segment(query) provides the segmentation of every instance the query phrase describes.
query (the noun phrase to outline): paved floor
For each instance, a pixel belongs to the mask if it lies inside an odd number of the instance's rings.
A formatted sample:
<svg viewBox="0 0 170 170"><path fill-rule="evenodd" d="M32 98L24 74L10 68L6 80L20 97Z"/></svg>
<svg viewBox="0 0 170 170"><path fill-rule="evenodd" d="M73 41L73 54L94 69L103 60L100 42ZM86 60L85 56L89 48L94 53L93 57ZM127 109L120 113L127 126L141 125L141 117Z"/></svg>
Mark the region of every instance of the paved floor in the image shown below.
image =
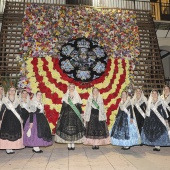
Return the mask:
<svg viewBox="0 0 170 170"><path fill-rule="evenodd" d="M160 152L153 152L152 147L142 146L138 146L134 147L127 151L121 150L121 148L117 146L107 145L109 146L103 146L98 150L92 150L90 146L85 146L81 144L76 145L76 151L68 151L65 144L58 144L54 143L52 147L42 148L44 152L40 154L33 153L31 148L26 148L22 150L16 150L14 155L7 155L4 150L0 150L0 169L5 170L115 170L113 169L120 170L138 170L136 169L143 170L170 170L170 147L166 147L162 148Z"/></svg>

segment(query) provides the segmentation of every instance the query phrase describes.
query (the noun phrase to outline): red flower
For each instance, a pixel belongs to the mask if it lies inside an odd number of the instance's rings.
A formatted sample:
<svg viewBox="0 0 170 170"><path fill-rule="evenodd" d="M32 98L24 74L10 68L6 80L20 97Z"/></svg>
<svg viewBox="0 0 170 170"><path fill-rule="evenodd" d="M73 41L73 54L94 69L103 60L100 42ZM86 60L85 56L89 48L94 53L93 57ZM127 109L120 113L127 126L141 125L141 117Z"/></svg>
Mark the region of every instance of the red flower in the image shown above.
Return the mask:
<svg viewBox="0 0 170 170"><path fill-rule="evenodd" d="M102 83L108 75L111 68L111 61L109 58L108 63L105 73L99 78L94 80L90 83L85 83L77 82L71 78L68 77L67 74L63 73L63 72L58 65L58 59L52 59L55 67L54 69L58 71L61 76L62 79L73 83L80 88L87 88L95 86L95 84ZM50 88L49 89L43 81L42 83L43 77L39 75L39 70L37 67L38 61L36 58L32 60L33 68L35 75L36 79L39 83L39 89L44 93L47 98L51 99L54 104L61 104L61 97L60 99L57 93L53 93ZM67 90L67 85L57 81L57 80L53 78L51 73L48 68L48 61L44 58L42 59L43 63L42 67L46 72L49 83L50 84L54 84L57 88L65 93ZM104 104L106 105L112 100L110 99L116 98L121 88L121 87L125 80L126 76L126 71L125 69L126 65L125 60L122 60L123 73L120 76L119 82L117 85L114 93L108 95L107 99L104 100ZM50 105L45 105L45 110L48 121L51 123L55 126L59 113L54 110L56 109L51 110L49 106ZM116 75L118 72L118 59L114 59L114 64L115 66L113 76L109 83L107 87L103 88L100 89L101 94L102 94L111 90L112 88L113 83L117 76ZM110 121L109 118L113 110L117 109L120 100L117 100L115 105L112 104L108 109L107 112L107 122L109 125ZM86 99L87 100L89 96L89 93L85 92L87 93L81 93L80 95L82 99ZM53 132L55 132L55 128L54 127Z"/></svg>

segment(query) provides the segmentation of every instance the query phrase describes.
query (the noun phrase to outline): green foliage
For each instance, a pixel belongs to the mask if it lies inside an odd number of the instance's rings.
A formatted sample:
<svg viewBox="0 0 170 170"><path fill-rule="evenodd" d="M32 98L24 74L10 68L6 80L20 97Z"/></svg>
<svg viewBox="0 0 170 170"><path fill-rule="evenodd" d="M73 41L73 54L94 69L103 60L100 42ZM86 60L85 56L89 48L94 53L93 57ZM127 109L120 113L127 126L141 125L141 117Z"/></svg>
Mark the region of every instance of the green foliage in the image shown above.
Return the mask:
<svg viewBox="0 0 170 170"><path fill-rule="evenodd" d="M2 85L4 89L5 95L10 87L14 87L17 88L18 80L19 82L19 78L17 75L14 79L14 77L5 77L2 82Z"/></svg>

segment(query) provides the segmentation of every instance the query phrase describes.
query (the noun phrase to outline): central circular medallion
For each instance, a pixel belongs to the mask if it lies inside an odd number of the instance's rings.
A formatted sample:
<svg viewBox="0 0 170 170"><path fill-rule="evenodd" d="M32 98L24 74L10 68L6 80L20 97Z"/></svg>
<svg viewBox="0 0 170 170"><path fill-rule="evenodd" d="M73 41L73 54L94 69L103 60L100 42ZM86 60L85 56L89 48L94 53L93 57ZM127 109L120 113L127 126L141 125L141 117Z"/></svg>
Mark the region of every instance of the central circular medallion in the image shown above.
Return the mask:
<svg viewBox="0 0 170 170"><path fill-rule="evenodd" d="M99 46L97 42L91 40L86 38L76 38L78 39L74 39L63 45L60 51L60 58L59 56L60 63L59 61L60 66L64 73L67 73L67 75L77 81L81 81L86 82L91 81L95 79L100 77L104 72L106 68L108 58L103 48Z"/></svg>

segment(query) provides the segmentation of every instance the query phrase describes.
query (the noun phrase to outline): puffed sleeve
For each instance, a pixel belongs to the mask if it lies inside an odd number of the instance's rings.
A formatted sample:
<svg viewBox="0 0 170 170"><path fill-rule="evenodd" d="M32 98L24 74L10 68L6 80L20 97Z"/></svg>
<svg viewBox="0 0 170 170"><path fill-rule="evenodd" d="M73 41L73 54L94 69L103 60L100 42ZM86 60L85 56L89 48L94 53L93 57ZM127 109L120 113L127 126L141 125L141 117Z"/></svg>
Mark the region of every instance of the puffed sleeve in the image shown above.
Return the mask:
<svg viewBox="0 0 170 170"><path fill-rule="evenodd" d="M19 104L16 109L15 109L22 119L25 119L23 117L21 105Z"/></svg>
<svg viewBox="0 0 170 170"><path fill-rule="evenodd" d="M133 114L132 105L128 106L127 110L130 112L130 118L133 119Z"/></svg>
<svg viewBox="0 0 170 170"><path fill-rule="evenodd" d="M31 123L33 123L33 112L30 112L29 121Z"/></svg>
<svg viewBox="0 0 170 170"><path fill-rule="evenodd" d="M81 112L79 113L83 113L82 109L81 105L82 106L81 104L77 103L76 105L77 109Z"/></svg>
<svg viewBox="0 0 170 170"><path fill-rule="evenodd" d="M61 109L60 114L61 115L67 106L67 105L68 104L63 101Z"/></svg>
<svg viewBox="0 0 170 170"><path fill-rule="evenodd" d="M33 123L33 114L36 113L38 113L36 114L40 113L40 109L38 108L36 108L35 112L30 112L30 123Z"/></svg>
<svg viewBox="0 0 170 170"><path fill-rule="evenodd" d="M34 104L31 104L29 107L30 112L35 112L37 108L36 107Z"/></svg>

